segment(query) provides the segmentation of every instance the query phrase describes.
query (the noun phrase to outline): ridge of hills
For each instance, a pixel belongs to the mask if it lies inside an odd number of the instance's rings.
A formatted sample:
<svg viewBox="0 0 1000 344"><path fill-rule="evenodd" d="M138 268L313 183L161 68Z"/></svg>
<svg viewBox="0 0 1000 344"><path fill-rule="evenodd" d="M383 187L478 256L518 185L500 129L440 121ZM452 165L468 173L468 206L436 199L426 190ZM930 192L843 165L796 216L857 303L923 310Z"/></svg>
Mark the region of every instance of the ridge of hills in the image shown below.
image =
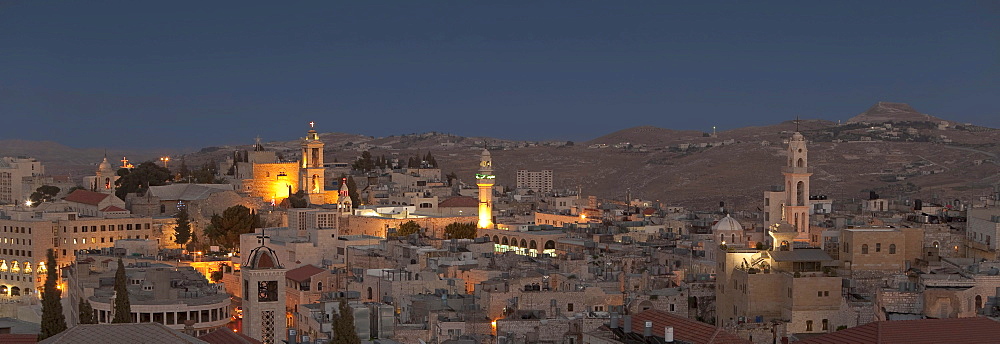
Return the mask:
<svg viewBox="0 0 1000 344"><path fill-rule="evenodd" d="M712 209L722 200L735 210L753 210L763 205L762 192L783 181L780 170L785 162L785 140L796 130L802 132L809 142L813 195L826 195L835 200L861 198L870 189L888 198L938 200L975 200L992 192L992 187L1000 181L1000 131L989 128L948 124L938 118L922 114L906 104L881 102L843 124L825 120L787 121L771 125L739 128L715 133L642 126L620 130L579 144L565 141L519 141L480 137L466 137L436 132L376 137L345 133L322 133L321 138L326 144L326 162L352 162L364 151L404 161L410 156L432 152L444 173L454 172L465 182L471 182L478 166L479 150L488 145L493 153L494 167L500 184L514 187L517 169L553 170L555 188L576 189L602 198L624 200L626 195L670 204ZM30 150L33 141L23 141L18 155L34 155L48 166L69 164L59 159L84 165L55 168L60 171L78 169L74 174L80 176L90 174L103 153L94 149L76 149L47 141ZM252 148L248 144L205 148L182 156L190 167L213 160L220 161L236 150ZM299 140L263 142L265 149L276 151L287 159L297 158ZM11 147L5 144L0 140L0 155L9 155Z"/></svg>

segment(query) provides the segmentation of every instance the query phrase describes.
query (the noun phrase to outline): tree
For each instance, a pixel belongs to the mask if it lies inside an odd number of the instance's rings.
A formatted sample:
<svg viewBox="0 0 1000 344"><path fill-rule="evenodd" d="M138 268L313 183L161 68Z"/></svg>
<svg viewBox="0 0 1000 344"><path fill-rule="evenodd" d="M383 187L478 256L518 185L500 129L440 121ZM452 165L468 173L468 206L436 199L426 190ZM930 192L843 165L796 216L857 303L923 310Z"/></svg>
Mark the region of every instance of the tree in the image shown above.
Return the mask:
<svg viewBox="0 0 1000 344"><path fill-rule="evenodd" d="M310 205L303 190L299 190L287 198L289 205L293 208L306 208Z"/></svg>
<svg viewBox="0 0 1000 344"><path fill-rule="evenodd" d="M61 291L58 286L58 282L59 278L58 274L59 270L56 261L55 253L53 249L47 249L46 273L46 277L42 294L42 309L41 332L39 335L39 340L51 337L67 329L66 322L61 302Z"/></svg>
<svg viewBox="0 0 1000 344"><path fill-rule="evenodd" d="M448 182L448 186L450 187L454 185L454 182L458 180L458 177L456 173L455 172L451 172L451 173L446 174L446 178Z"/></svg>
<svg viewBox="0 0 1000 344"><path fill-rule="evenodd" d="M115 195L121 199L125 199L126 195L130 193L145 192L149 186L156 186L163 185L172 179L172 174L170 170L151 161L147 161L130 170L128 169L119 169L118 173L121 177L115 183L117 187Z"/></svg>
<svg viewBox="0 0 1000 344"><path fill-rule="evenodd" d="M175 242L180 245L186 245L190 241L191 237L191 229L189 215L187 209L187 207L183 207L178 213L176 217Z"/></svg>
<svg viewBox="0 0 1000 344"><path fill-rule="evenodd" d="M475 222L463 223L453 222L455 223L448 224L445 228L445 235L446 239L474 239L477 235L477 228Z"/></svg>
<svg viewBox="0 0 1000 344"><path fill-rule="evenodd" d="M261 225L259 216L248 207L241 205L235 205L224 210L222 215L214 214L211 219L211 226L205 229L205 234L216 243L228 249L233 249L239 246L239 237L241 234L250 233Z"/></svg>
<svg viewBox="0 0 1000 344"><path fill-rule="evenodd" d="M81 297L78 305L79 319L79 324L97 324L96 320L94 317L94 311L92 306L86 298Z"/></svg>
<svg viewBox="0 0 1000 344"><path fill-rule="evenodd" d="M115 275L114 292L115 290L114 307L114 316L111 322L114 323L132 323L130 300L129 294L127 289L125 269L122 258L119 258Z"/></svg>
<svg viewBox="0 0 1000 344"><path fill-rule="evenodd" d="M357 207L361 205L360 200L360 195L357 189L357 185L352 176L348 176L347 179L348 193L350 198L353 206Z"/></svg>
<svg viewBox="0 0 1000 344"><path fill-rule="evenodd" d="M355 329L353 311L349 306L345 298L341 298L338 307L338 315L334 320L333 328L334 336L332 344L360 344L360 339L357 334Z"/></svg>
<svg viewBox="0 0 1000 344"><path fill-rule="evenodd" d="M186 166L186 162L184 158L182 158L181 161L178 172L179 176L180 175L181 179L185 179L191 175L191 171L187 165Z"/></svg>
<svg viewBox="0 0 1000 344"><path fill-rule="evenodd" d="M213 271L210 275L210 277L213 282L217 282L221 280L223 278L224 274L222 270L215 270L217 271Z"/></svg>
<svg viewBox="0 0 1000 344"><path fill-rule="evenodd" d="M33 206L37 207L40 203L45 202L51 202L60 191L59 187L47 185L43 185L30 195L30 200Z"/></svg>
<svg viewBox="0 0 1000 344"><path fill-rule="evenodd" d="M363 151L361 157L356 160L352 165L353 169L358 171L367 172L372 170L375 168L375 164L369 151Z"/></svg>
<svg viewBox="0 0 1000 344"><path fill-rule="evenodd" d="M435 168L438 166L436 161L434 157L432 156L431 152L428 151L426 155L423 160L424 160L429 168Z"/></svg>
<svg viewBox="0 0 1000 344"><path fill-rule="evenodd" d="M408 236L412 234L418 234L420 231L420 227L415 221L411 220L406 222L399 225L396 232L396 236L403 237Z"/></svg>

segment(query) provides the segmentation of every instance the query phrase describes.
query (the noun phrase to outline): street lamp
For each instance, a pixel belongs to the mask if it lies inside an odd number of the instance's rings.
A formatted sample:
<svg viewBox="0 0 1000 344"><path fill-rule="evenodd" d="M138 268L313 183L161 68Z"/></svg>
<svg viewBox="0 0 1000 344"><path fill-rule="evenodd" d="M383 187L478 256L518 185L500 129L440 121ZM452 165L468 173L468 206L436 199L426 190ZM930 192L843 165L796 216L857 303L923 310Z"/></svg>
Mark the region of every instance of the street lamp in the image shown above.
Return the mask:
<svg viewBox="0 0 1000 344"><path fill-rule="evenodd" d="M169 156L163 156L165 157L161 157L160 160L163 163L163 167L166 168L167 168L168 163L170 160Z"/></svg>

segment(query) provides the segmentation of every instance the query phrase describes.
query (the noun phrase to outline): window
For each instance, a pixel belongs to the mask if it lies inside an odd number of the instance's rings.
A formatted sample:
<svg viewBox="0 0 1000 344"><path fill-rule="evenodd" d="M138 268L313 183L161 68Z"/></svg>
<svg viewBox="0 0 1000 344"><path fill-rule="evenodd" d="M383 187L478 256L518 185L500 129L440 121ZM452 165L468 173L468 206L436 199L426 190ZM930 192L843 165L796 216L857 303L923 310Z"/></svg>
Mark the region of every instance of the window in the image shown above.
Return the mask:
<svg viewBox="0 0 1000 344"><path fill-rule="evenodd" d="M867 244L863 244L861 250L861 254L868 254L868 246Z"/></svg>
<svg viewBox="0 0 1000 344"><path fill-rule="evenodd" d="M817 291L817 295L818 297L822 297L823 296L823 292L821 291Z"/></svg>
<svg viewBox="0 0 1000 344"><path fill-rule="evenodd" d="M876 243L875 250L875 252L880 252L881 250L881 243Z"/></svg>
<svg viewBox="0 0 1000 344"><path fill-rule="evenodd" d="M822 330L824 331L828 331L829 329L829 323L828 319L822 319L821 323L822 325Z"/></svg>
<svg viewBox="0 0 1000 344"><path fill-rule="evenodd" d="M889 247L889 254L895 254L896 252L896 245L894 244L890 244Z"/></svg>
<svg viewBox="0 0 1000 344"><path fill-rule="evenodd" d="M574 304L572 303L568 303L567 306L567 311L569 312L573 312L574 310Z"/></svg>
<svg viewBox="0 0 1000 344"><path fill-rule="evenodd" d="M813 331L813 321L811 320L807 320L806 323L806 331L809 332Z"/></svg>
<svg viewBox="0 0 1000 344"><path fill-rule="evenodd" d="M829 291L824 291L824 295L822 296L828 297L829 295Z"/></svg>

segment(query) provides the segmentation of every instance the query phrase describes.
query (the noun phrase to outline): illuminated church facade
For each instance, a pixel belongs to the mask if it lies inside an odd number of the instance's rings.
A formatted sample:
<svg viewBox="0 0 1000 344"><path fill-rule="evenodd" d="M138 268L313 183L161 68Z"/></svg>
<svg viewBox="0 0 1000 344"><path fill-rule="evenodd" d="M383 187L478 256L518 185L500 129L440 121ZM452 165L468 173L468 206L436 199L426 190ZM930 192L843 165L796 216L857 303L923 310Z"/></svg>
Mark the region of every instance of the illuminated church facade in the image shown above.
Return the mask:
<svg viewBox="0 0 1000 344"><path fill-rule="evenodd" d="M311 204L338 204L338 188L327 189L323 155L324 145L314 127L314 123L310 121L310 129L300 143L301 157L298 162L284 162L279 160L274 152L265 151L259 141L254 146L253 151L247 152L232 163L233 170L231 176L242 183L241 190L253 197L259 197L273 204L277 205L298 191L302 191Z"/></svg>

